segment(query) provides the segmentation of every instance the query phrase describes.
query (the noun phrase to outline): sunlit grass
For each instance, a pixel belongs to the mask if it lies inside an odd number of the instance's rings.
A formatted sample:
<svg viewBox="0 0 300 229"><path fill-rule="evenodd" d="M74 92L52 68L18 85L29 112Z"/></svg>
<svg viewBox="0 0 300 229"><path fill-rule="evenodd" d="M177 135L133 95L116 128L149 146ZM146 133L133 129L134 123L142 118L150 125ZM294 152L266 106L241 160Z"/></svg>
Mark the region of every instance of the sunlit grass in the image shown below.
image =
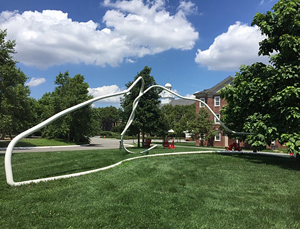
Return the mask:
<svg viewBox="0 0 300 229"><path fill-rule="evenodd" d="M46 146L57 146L72 145L76 145L76 143L74 142L70 142L65 140L59 139L51 139L41 138L37 138L35 139L23 139L19 141L16 145L16 147L27 147ZM0 147L7 147L10 142L9 140L5 141L0 141Z"/></svg>
<svg viewBox="0 0 300 229"><path fill-rule="evenodd" d="M123 163L119 166L111 169L80 177L15 187L10 187L5 182L3 161L0 165L0 222L1 228L300 228L300 199L299 195L300 185L299 181L300 171L296 166L294 159L242 154L198 154L188 155L144 158ZM32 153L13 154L13 169L18 180L30 179L69 173L106 166L136 155L127 154L123 151L115 150ZM179 147L174 150L159 148L152 153L176 152L180 151Z"/></svg>

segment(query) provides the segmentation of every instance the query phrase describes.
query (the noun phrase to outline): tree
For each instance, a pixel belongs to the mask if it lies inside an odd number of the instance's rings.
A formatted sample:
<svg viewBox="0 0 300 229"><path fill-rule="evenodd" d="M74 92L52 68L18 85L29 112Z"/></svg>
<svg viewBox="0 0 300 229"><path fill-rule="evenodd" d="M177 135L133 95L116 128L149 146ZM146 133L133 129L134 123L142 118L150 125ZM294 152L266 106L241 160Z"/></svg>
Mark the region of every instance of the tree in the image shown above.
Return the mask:
<svg viewBox="0 0 300 229"><path fill-rule="evenodd" d="M271 65L265 65L261 63L255 63L250 66L242 66L240 73L237 73L232 87L228 87L221 92L222 97L226 99L228 104L222 112L223 118L226 124L232 124L234 120L246 131L255 134L247 136L246 140L255 147L262 148L269 144L274 140L278 140L281 144L285 142L290 151L297 153L297 158L299 158L300 148L300 133L299 129L300 121L300 73L300 0L279 0L270 11L265 14L258 13L254 17L252 25L257 25L266 37L260 44L259 55L269 55Z"/></svg>
<svg viewBox="0 0 300 229"><path fill-rule="evenodd" d="M121 118L121 110L115 107L111 106L107 107L101 108L93 108L94 118L95 126L96 124L99 128L99 133L100 131L100 130L105 131L110 131L115 127L120 124Z"/></svg>
<svg viewBox="0 0 300 229"><path fill-rule="evenodd" d="M161 108L159 111L159 119L157 120L157 124L159 128L152 132L157 136L162 137L163 141L167 138L168 134L168 132L171 128L170 123L165 112L161 111L163 110Z"/></svg>
<svg viewBox="0 0 300 229"><path fill-rule="evenodd" d="M138 135L138 147L140 147L140 133L142 133L142 144L144 147L144 142L145 134L148 133L150 134L154 132L159 128L160 128L157 122L160 117L159 105L160 101L159 102L160 95L159 97L160 89L154 88L147 93L143 96L142 96L140 100L135 114L135 118L132 124L129 129L129 133L133 135ZM133 101L139 94L140 89L141 85L141 80L133 89L130 94L125 95L123 99L121 99L121 106L123 109L123 120L126 121L129 117L132 110ZM147 66L145 66L143 70L135 76L133 82L129 82L125 85L128 89L136 79L140 76L142 76L145 82L144 91L151 86L156 84L154 77L150 75L152 69Z"/></svg>
<svg viewBox="0 0 300 229"><path fill-rule="evenodd" d="M193 119L189 121L188 128L189 132L195 137L200 137L200 145L203 146L204 139L205 140L206 140L210 139L216 135L216 131L213 130L213 122L210 118L210 115L208 111L204 108L200 108L198 114L196 114L196 118Z"/></svg>
<svg viewBox="0 0 300 229"><path fill-rule="evenodd" d="M164 105L161 109L165 115L169 123L170 129L173 129L178 137L183 137L184 135L184 131L187 131L189 127L188 126L189 122L190 122L195 119L195 104L189 105L177 105L173 106L170 104L166 104L168 105Z"/></svg>
<svg viewBox="0 0 300 229"><path fill-rule="evenodd" d="M166 119L168 122L169 129L173 129L177 136L184 136L184 131L188 131L188 132L193 134L193 138L199 135L203 136L201 142L203 145L203 140L208 139L214 136L216 134L213 130L213 122L209 119L210 115L206 109L200 109L198 114L195 113L195 104L187 105L181 105L183 106L177 105L173 106L169 104L162 106L161 110L166 117Z"/></svg>
<svg viewBox="0 0 300 229"><path fill-rule="evenodd" d="M32 105L33 100L29 97L30 93L29 87L24 85L28 78L21 70L16 68L17 61L13 60L12 54L14 54L15 41L4 41L7 34L5 30L0 30L0 129L3 139L8 133L12 138L12 134L18 133L23 131L27 129L32 122Z"/></svg>
<svg viewBox="0 0 300 229"><path fill-rule="evenodd" d="M50 93L46 93L39 102L42 107L43 111L41 115L45 119L61 111L90 99L92 98L88 94L88 83L84 82L84 76L77 74L73 78L69 76L69 72L68 71L63 74L61 73L56 77L55 84L57 85L54 92ZM54 122L48 126L43 130L43 136L47 137L56 138L60 138L65 139L69 141L74 141L78 143L86 143L89 141L89 137L95 134L93 130L92 119L92 109L90 106L86 106L59 119Z"/></svg>
<svg viewBox="0 0 300 229"><path fill-rule="evenodd" d="M221 111L222 119L223 121L229 129L254 133L258 133L257 129L261 129L265 134L254 135L248 136L247 141L255 147L259 149L265 148L266 144L271 144L272 139L278 139L271 136L269 136L271 122L266 125L266 123L259 121L266 118L261 117L273 112L273 109L267 101L269 101L273 90L273 82L269 78L273 76L274 72L274 68L272 66L261 63L256 63L250 66L241 66L239 73L236 73L232 86L228 86L223 90L221 90L221 97L226 98L227 104ZM242 141L246 139L247 135L236 135L228 132L229 137L237 138ZM253 122L259 122L256 124ZM277 132L271 132L274 134Z"/></svg>

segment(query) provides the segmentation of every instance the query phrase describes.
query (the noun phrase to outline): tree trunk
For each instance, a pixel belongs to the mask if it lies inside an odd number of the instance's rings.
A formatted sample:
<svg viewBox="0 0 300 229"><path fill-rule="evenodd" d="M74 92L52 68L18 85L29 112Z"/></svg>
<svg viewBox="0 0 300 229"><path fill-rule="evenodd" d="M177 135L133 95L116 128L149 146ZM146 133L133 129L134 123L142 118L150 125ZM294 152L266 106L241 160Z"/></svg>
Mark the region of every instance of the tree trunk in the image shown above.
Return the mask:
<svg viewBox="0 0 300 229"><path fill-rule="evenodd" d="M4 140L6 134L5 131L2 131L1 141L2 140Z"/></svg>
<svg viewBox="0 0 300 229"><path fill-rule="evenodd" d="M138 134L138 140L137 138L138 144L138 148L140 148L140 131Z"/></svg>
<svg viewBox="0 0 300 229"><path fill-rule="evenodd" d="M146 132L142 131L142 147L144 147L145 139L145 133Z"/></svg>
<svg viewBox="0 0 300 229"><path fill-rule="evenodd" d="M299 167L300 163L300 154L297 153L296 156L296 165L298 165Z"/></svg>

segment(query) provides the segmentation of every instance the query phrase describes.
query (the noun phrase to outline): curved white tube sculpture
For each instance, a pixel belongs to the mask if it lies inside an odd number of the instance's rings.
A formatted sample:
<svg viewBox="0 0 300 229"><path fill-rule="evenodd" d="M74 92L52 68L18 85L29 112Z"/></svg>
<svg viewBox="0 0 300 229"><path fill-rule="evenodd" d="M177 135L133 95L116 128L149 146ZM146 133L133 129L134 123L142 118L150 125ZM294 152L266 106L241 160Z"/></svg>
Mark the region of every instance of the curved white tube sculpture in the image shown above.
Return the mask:
<svg viewBox="0 0 300 229"><path fill-rule="evenodd" d="M121 95L129 93L136 84L137 84L141 79L142 83L139 94L134 101L132 110L131 114L123 131L121 134L121 146L129 153L134 153L127 149L123 143L123 139L126 132L130 126L134 119L136 109L138 105L140 98L150 90L157 87L165 90L175 95L180 98L188 100L198 101L206 106L208 109L226 130L231 133L242 135L248 135L252 133L236 132L231 130L222 123L215 113L211 109L206 103L200 100L192 98L184 97L162 86L158 85L154 85L143 91L144 87L144 81L142 77L138 77L127 90L120 92L104 96L100 96L79 104L58 113L37 125L23 132L15 137L10 143L7 148L5 155L5 170L7 183L10 185L15 186L32 183L37 183L42 181L46 181L59 179L79 176L99 171L105 169L103 168L87 171L65 175L31 180L18 182L14 182L11 161L11 159L14 147L21 139L35 132L56 120L57 119L69 113L91 104L99 100ZM156 147L158 145L155 145L150 148L140 153L144 153ZM105 167L107 168L111 166Z"/></svg>
<svg viewBox="0 0 300 229"><path fill-rule="evenodd" d="M142 85L140 91L142 93L144 86L144 81L142 77L138 77L128 89L121 92L116 93L104 96L100 96L89 100L69 108L58 113L37 125L25 131L18 135L11 141L6 150L5 157L5 170L7 183L14 186L26 184L30 183L57 179L71 177L86 174L86 172L79 173L56 177L52 177L33 180L18 182L14 182L12 169L11 162L11 158L14 146L23 138L35 132L56 120L57 119L67 114L86 106L91 104L99 100L122 95L130 92L135 85L142 79ZM133 118L134 116L134 111L138 104L139 100L135 101L135 106L133 110Z"/></svg>
<svg viewBox="0 0 300 229"><path fill-rule="evenodd" d="M252 133L241 132L237 132L230 129L225 125L213 111L206 103L198 99L194 98L185 97L178 94L160 85L152 85L144 91L141 94L141 91L138 97L137 96L133 103L134 104L132 112L130 117L122 133L121 134L121 144L124 149L129 153L134 153L127 149L123 143L123 138L127 130L131 124L134 118L134 112L136 108L140 98L150 90L154 88L161 88L171 93L180 98L187 100L197 101L203 104L213 115L220 124L221 125L225 128L227 132L239 135L249 135ZM147 152L152 149L156 147L158 145L155 145L150 148L140 153L144 153Z"/></svg>

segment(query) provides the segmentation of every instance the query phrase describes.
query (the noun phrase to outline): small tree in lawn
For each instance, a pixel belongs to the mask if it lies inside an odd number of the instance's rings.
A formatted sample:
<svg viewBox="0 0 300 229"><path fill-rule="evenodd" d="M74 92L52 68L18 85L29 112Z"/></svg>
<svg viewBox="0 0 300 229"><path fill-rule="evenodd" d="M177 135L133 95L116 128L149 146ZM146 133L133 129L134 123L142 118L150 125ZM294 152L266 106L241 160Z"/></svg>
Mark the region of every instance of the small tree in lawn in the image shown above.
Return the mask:
<svg viewBox="0 0 300 229"><path fill-rule="evenodd" d="M145 133L149 133L150 134L154 132L159 128L158 121L160 119L159 100L160 97L159 94L161 91L160 89L154 88L144 95L140 100L138 106L136 110L135 117L133 122L129 129L129 133L133 135L138 135L138 147L140 147L140 134L142 134L142 145L144 146ZM140 89L142 82L141 84L141 80L132 90L130 94L125 95L121 100L121 106L123 109L123 121L127 120L130 115L132 110L133 102L139 94ZM156 84L154 77L150 75L152 69L147 66L134 77L134 81L129 82L125 85L128 89L136 79L140 76L142 76L145 82L144 91L151 86Z"/></svg>
<svg viewBox="0 0 300 229"><path fill-rule="evenodd" d="M210 118L210 114L208 112L205 108L200 108L199 111L200 112L196 114L196 118L190 120L188 127L190 134L191 132L194 138L200 137L200 143L202 147L203 145L204 140L210 139L216 135L216 131L213 130L213 121L208 118Z"/></svg>

